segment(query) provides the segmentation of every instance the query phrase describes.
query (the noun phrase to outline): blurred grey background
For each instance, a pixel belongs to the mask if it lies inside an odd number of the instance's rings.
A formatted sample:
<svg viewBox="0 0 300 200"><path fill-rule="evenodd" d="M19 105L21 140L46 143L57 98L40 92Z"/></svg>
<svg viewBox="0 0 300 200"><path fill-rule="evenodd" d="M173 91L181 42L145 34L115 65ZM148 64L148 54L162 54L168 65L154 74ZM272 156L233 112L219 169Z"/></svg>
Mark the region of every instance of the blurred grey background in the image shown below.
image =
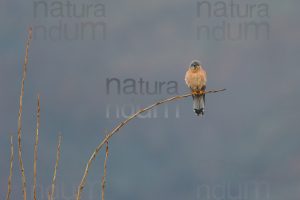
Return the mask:
<svg viewBox="0 0 300 200"><path fill-rule="evenodd" d="M36 113L36 95L41 95L41 121L38 160L38 199L46 199L53 172L58 132L62 132L63 137L57 183L56 200L72 199L83 173L85 165L92 152L105 134L132 112L157 100L188 92L184 82L184 75L191 60L199 58L208 74L208 89L228 88L226 92L207 95L206 114L201 118L194 115L192 108L192 99L188 98L159 107L154 111L133 121L111 139L108 163L106 199L139 200L157 199L224 200L295 200L300 198L300 163L299 104L300 100L299 79L299 53L300 47L299 0L262 0L258 1L244 0L196 1L163 0L141 1L137 0L107 1L38 0L34 1L1 0L0 5L0 164L0 200L5 198L9 168L9 134L13 132L15 149L17 153L17 122L22 66L28 27L32 25L34 37L30 47L28 70L25 88L23 119L23 151L29 198L32 198L33 153ZM92 200L100 198L104 153L102 151L92 166L82 198ZM15 155L12 199L21 199L21 182L17 154ZM134 86L127 86L136 83L136 94L127 94ZM115 82L108 84L107 79L116 78ZM145 82L140 92L140 78ZM120 94L116 81L120 81ZM164 83L160 91L157 85Z"/></svg>

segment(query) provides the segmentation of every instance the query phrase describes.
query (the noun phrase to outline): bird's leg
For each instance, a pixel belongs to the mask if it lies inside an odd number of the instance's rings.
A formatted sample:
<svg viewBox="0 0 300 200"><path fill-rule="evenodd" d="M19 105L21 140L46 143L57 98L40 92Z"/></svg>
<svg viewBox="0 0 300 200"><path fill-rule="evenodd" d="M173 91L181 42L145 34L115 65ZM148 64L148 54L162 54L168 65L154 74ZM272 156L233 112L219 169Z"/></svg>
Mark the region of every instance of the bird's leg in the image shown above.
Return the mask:
<svg viewBox="0 0 300 200"><path fill-rule="evenodd" d="M197 95L197 91L192 91L192 95Z"/></svg>
<svg viewBox="0 0 300 200"><path fill-rule="evenodd" d="M203 90L199 90L201 91L192 91L192 94L195 95L202 95L206 92Z"/></svg>

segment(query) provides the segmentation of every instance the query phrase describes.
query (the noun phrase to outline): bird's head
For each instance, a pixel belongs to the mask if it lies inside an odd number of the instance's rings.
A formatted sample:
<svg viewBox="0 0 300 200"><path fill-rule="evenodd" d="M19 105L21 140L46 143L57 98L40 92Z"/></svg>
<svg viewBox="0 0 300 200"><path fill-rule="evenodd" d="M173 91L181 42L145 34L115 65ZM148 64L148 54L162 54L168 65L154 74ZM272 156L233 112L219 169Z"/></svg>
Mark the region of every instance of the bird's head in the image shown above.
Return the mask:
<svg viewBox="0 0 300 200"><path fill-rule="evenodd" d="M190 68L193 70L197 70L201 68L201 65L199 61L197 60L193 60L190 65Z"/></svg>

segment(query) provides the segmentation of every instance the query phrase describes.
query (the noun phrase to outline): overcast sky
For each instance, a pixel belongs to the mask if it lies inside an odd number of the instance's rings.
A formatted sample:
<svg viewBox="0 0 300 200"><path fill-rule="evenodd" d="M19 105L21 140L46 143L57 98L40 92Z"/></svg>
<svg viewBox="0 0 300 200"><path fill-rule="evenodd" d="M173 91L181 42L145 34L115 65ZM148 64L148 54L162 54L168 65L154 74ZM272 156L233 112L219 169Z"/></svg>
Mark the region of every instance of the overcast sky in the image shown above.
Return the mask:
<svg viewBox="0 0 300 200"><path fill-rule="evenodd" d="M98 1L44 0L39 1L1 0L0 5L0 153L0 199L5 198L9 168L9 134L14 134L14 146L17 151L17 124L21 77L28 27L32 25L34 37L30 46L27 78L25 84L23 119L23 157L28 189L28 198L32 198L33 154L37 94L41 95L41 120L37 170L38 199L46 199L53 172L58 134L62 134L61 158L57 178L57 200L71 199L81 179L87 161L94 149L107 132L133 112L158 100L189 91L184 82L184 74L193 58L200 60L208 75L207 89L227 88L225 92L206 95L206 114L198 118L193 111L191 97L161 106L131 122L111 139L108 162L106 199L115 200L181 199L198 200L294 200L300 198L300 165L299 104L300 100L299 79L299 52L300 48L299 1L293 0L282 1L278 0L244 1L231 0L209 1L151 0ZM92 166L82 199L92 200L100 198L104 153L102 151ZM21 199L21 182L17 154L15 155L12 199Z"/></svg>

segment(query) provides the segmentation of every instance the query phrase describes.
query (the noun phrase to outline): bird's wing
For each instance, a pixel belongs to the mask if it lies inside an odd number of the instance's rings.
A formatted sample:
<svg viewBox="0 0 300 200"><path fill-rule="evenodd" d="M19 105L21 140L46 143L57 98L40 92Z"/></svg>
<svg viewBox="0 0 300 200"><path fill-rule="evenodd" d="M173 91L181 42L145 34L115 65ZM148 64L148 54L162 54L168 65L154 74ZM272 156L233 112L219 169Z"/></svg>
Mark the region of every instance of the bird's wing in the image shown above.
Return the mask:
<svg viewBox="0 0 300 200"><path fill-rule="evenodd" d="M185 75L185 81L187 86L191 88L190 81L191 75L191 71L188 69Z"/></svg>

